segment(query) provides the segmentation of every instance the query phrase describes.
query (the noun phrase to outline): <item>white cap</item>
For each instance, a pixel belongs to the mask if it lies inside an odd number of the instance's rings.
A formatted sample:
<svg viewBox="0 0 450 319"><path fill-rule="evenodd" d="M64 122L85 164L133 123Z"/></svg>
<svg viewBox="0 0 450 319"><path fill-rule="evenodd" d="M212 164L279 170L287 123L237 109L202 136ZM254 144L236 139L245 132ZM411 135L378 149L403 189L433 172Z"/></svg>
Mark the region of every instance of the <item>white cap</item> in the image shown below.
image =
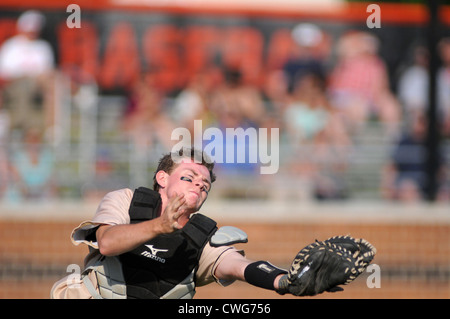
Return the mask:
<svg viewBox="0 0 450 319"><path fill-rule="evenodd" d="M21 14L17 22L17 26L19 31L24 32L39 32L42 28L45 22L45 17L39 12L34 10L30 10Z"/></svg>
<svg viewBox="0 0 450 319"><path fill-rule="evenodd" d="M313 24L309 23L301 23L294 27L291 33L292 37L295 41L299 45L307 47L312 47L318 45L322 40L323 36L322 32L319 27Z"/></svg>

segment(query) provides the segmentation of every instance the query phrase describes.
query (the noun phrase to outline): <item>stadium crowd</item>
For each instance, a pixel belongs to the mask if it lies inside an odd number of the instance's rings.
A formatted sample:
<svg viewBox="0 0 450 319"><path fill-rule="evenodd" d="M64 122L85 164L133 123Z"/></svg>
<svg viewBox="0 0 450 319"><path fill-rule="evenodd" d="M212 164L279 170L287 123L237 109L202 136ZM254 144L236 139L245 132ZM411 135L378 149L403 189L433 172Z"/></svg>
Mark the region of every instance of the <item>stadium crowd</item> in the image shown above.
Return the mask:
<svg viewBox="0 0 450 319"><path fill-rule="evenodd" d="M183 89L169 96L155 85L156 79L150 74L143 74L127 93L127 103L123 105L120 136L139 149L150 150L156 147L168 151L172 148L171 132L178 126L193 130L194 120L202 119L203 128L214 127L221 129L231 127L280 128L280 144L285 146L281 155L280 176L301 180L311 191L310 195L317 199L344 199L351 196L344 180L351 165L351 155L369 125L375 125L394 150L381 170L380 197L389 200L415 201L424 199L427 192L425 139L426 129L426 111L428 104L428 54L424 46L416 46L410 63L399 72L398 82L394 84L386 65L379 53L381 44L377 37L366 31L350 31L335 39L314 24L303 23L292 29L292 38L296 44L280 68L269 71L260 87L247 83L238 68L206 69L196 74ZM57 163L49 139L55 111L54 78L59 71L51 46L38 36L45 19L37 12L27 12L17 20L18 34L2 43L0 50L1 101L0 106L0 197L6 200L43 199L58 197L58 183L52 173ZM443 140L450 138L450 39L443 39L439 45L441 64L437 80L438 90L438 110ZM236 174L245 178L260 178L256 164L249 163L241 164L218 164L218 171L225 175ZM439 178L438 200L449 200L448 164L443 153ZM79 74L74 70L65 75L71 79L70 94L77 95L81 87ZM107 166L106 158L101 164L98 160L97 173L104 169L107 174L114 174Z"/></svg>

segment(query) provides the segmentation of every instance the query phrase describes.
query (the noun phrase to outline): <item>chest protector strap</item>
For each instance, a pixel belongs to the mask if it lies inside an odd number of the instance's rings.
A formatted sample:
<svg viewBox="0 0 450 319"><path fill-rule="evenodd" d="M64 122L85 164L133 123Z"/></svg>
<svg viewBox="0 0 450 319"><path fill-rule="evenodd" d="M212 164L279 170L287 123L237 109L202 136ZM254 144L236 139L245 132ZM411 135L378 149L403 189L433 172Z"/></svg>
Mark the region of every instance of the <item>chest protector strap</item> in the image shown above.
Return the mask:
<svg viewBox="0 0 450 319"><path fill-rule="evenodd" d="M130 224L133 224L152 219L158 217L158 211L161 205L161 198L159 193L150 189L144 187L140 187L135 190L129 209Z"/></svg>

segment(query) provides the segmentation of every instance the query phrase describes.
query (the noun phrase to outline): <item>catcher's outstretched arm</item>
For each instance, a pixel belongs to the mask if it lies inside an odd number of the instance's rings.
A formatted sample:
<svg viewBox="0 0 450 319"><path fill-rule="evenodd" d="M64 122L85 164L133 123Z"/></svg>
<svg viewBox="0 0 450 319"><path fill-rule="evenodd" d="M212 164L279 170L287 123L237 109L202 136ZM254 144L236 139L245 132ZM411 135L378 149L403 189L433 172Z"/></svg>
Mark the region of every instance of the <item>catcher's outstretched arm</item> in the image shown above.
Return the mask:
<svg viewBox="0 0 450 319"><path fill-rule="evenodd" d="M244 281L255 286L266 289L275 290L279 288L278 283L281 277L287 273L287 271L279 268L265 261L252 261L236 252L225 257L216 268L215 275L218 279L229 280L237 280Z"/></svg>
<svg viewBox="0 0 450 319"><path fill-rule="evenodd" d="M313 296L325 292L334 292L344 290L338 286L348 284L363 272L375 256L376 250L369 242L363 239L356 239L349 236L336 236L323 241L317 241L303 248L295 257L288 272L265 261L251 261L237 252L226 256L216 268L215 274L218 279L245 281L255 286L276 291L281 294L288 293L297 296Z"/></svg>

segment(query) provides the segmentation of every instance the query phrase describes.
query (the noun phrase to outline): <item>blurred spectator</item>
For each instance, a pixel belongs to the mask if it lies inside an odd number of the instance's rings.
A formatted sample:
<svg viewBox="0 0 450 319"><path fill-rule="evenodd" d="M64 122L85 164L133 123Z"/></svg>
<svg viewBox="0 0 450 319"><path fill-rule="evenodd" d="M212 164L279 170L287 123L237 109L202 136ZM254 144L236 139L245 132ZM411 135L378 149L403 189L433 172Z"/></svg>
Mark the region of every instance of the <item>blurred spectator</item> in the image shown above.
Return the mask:
<svg viewBox="0 0 450 319"><path fill-rule="evenodd" d="M274 115L283 113L286 106L290 100L290 95L288 91L288 80L286 74L281 70L276 70L267 74L264 81L262 89L262 96L265 102L265 107L267 112Z"/></svg>
<svg viewBox="0 0 450 319"><path fill-rule="evenodd" d="M224 70L224 83L216 88L212 93L211 100L211 111L216 115L217 121L214 125L221 130L223 137L223 149L224 151L222 163L216 163L218 174L223 174L229 177L233 176L229 181L237 182L241 178L245 180L250 175L254 175L258 173L259 163L250 163L249 152L254 151L252 143L249 138L235 138L231 141L225 137L227 128L232 129L242 128L244 130L251 128L258 129L262 124L265 119L265 109L260 91L255 86L244 84L242 80L242 75L239 70L231 69ZM226 184L222 185L225 196L234 196L236 186ZM227 150L234 149L234 156L231 161L227 161ZM245 152L245 156L244 163L238 163L238 156L242 156L242 152ZM238 196L245 196L245 193Z"/></svg>
<svg viewBox="0 0 450 319"><path fill-rule="evenodd" d="M286 74L281 70L275 70L269 73L268 73L263 84L262 91L262 95L265 105L266 113L260 127L267 128L270 133L272 128L278 128L279 130L281 145L286 138L286 134L287 134L283 117L285 110L291 99L288 89L288 80Z"/></svg>
<svg viewBox="0 0 450 319"><path fill-rule="evenodd" d="M175 97L172 113L172 117L177 125L182 127L187 128L191 131L191 136L193 136L193 130L194 120L202 120L203 129L209 126L216 120L216 116L210 111L210 103L214 82L211 77L214 76L206 71L194 75L186 87Z"/></svg>
<svg viewBox="0 0 450 319"><path fill-rule="evenodd" d="M44 131L52 126L53 121L51 108L52 108L51 92L48 83L41 82L31 78L23 78L8 83L4 88L3 92L3 103L5 111L8 113L10 124L10 130L14 131L18 131L19 134L23 134L27 129L32 128Z"/></svg>
<svg viewBox="0 0 450 319"><path fill-rule="evenodd" d="M326 95L326 91L325 82L319 77L314 74L310 74L302 77L295 86L291 101L287 106L284 112L284 120L291 139L291 143L295 145L300 145L306 143L334 145L348 146L350 142L344 124L338 114L332 107Z"/></svg>
<svg viewBox="0 0 450 319"><path fill-rule="evenodd" d="M398 85L398 96L403 105L405 112L405 117L409 117L424 114L426 114L429 103L429 73L428 69L429 65L429 55L426 48L420 46L414 49L414 59L413 64L409 67L401 74ZM440 41L438 48L442 63L437 75L437 98L438 118L441 119L442 133L445 137L450 137L450 38L445 38Z"/></svg>
<svg viewBox="0 0 450 319"><path fill-rule="evenodd" d="M284 121L290 144L293 150L291 163L292 169L304 178L308 177L313 185L317 197L321 199L343 197L345 191L340 181L347 166L347 156L350 145L350 141L343 123L340 117L330 105L326 93L325 82L315 74L311 73L302 77L295 86L291 103L287 107L284 113Z"/></svg>
<svg viewBox="0 0 450 319"><path fill-rule="evenodd" d="M437 79L437 88L438 92L437 101L440 114L439 118L443 119L442 120L442 125L443 129L442 132L445 137L450 137L450 36L441 40L438 47L442 63L442 65L438 72Z"/></svg>
<svg viewBox="0 0 450 319"><path fill-rule="evenodd" d="M405 201L419 201L425 199L428 192L427 162L426 135L427 128L426 119L422 114L420 114L411 118L412 123L406 126L406 131L400 139L395 143L393 152L391 156L390 162L386 164L382 171L381 188L382 196L386 199ZM446 181L445 164L444 158L441 153L438 174L438 182L439 186L438 197L442 197L442 192L446 190L443 187Z"/></svg>
<svg viewBox="0 0 450 319"><path fill-rule="evenodd" d="M34 129L29 129L24 137L23 141L17 149L12 152L12 165L15 177L15 185L20 197L26 200L41 200L53 197L56 193L53 177L54 159L54 153L45 145L41 132Z"/></svg>
<svg viewBox="0 0 450 319"><path fill-rule="evenodd" d="M10 121L8 112L3 109L3 105L1 97L2 93L0 90L0 199L7 189L9 183L10 175L9 162L8 155L9 139Z"/></svg>
<svg viewBox="0 0 450 319"><path fill-rule="evenodd" d="M41 13L31 10L23 13L19 18L17 22L17 30L18 34L11 38L5 41L0 50L0 78L7 80L12 80L24 77L37 77L52 71L54 64L54 57L52 49L48 42L38 38L45 22L45 18Z"/></svg>
<svg viewBox="0 0 450 319"><path fill-rule="evenodd" d="M390 91L388 74L384 63L378 55L379 40L369 33L355 31L344 35L340 38L337 47L338 60L329 78L329 91L333 103L338 109L345 116L348 127L355 133L360 129L364 127L368 120L373 116L383 123L387 125L388 133L396 133L399 124L401 120L401 108L394 95Z"/></svg>
<svg viewBox="0 0 450 319"><path fill-rule="evenodd" d="M129 184L116 170L116 166L113 160L114 157L109 149L105 147L97 147L97 157L95 163L95 176L92 178L87 180L82 186L82 195L84 200L91 201L99 201L107 193L117 188L127 187Z"/></svg>
<svg viewBox="0 0 450 319"><path fill-rule="evenodd" d="M7 157L7 154L6 149L4 145L0 145L0 199L3 197L7 190L10 182L10 174L9 161Z"/></svg>
<svg viewBox="0 0 450 319"><path fill-rule="evenodd" d="M129 98L129 103L125 112L122 127L125 134L129 137L136 147L145 153L157 144L166 150L170 150L172 146L171 134L175 126L164 108L164 96L154 86L152 75L145 75L134 86Z"/></svg>
<svg viewBox="0 0 450 319"><path fill-rule="evenodd" d="M296 45L294 46L290 56L284 65L282 70L286 73L288 80L288 89L290 93L294 88L294 83L305 74L313 73L321 77L325 77L325 72L323 59L325 58L323 55L322 48L327 39L323 31L315 25L310 23L302 23L293 28L291 35Z"/></svg>
<svg viewBox="0 0 450 319"><path fill-rule="evenodd" d="M427 48L419 46L414 49L413 58L413 62L400 76L398 84L398 97L404 108L405 122L423 113L428 105L428 100L429 78L428 74L429 58Z"/></svg>
<svg viewBox="0 0 450 319"><path fill-rule="evenodd" d="M37 11L32 10L22 13L17 22L17 35L5 41L0 49L0 78L4 86L3 99L5 109L10 113L11 129L25 130L31 127L44 130L49 127L53 120L51 111L52 105L51 95L52 77L54 65L54 55L50 45L47 41L38 38L45 22L45 17Z"/></svg>
<svg viewBox="0 0 450 319"><path fill-rule="evenodd" d="M213 92L211 98L211 111L217 114L224 111L235 111L239 113L242 118L249 126L258 127L265 116L265 108L260 90L254 86L243 83L242 74L238 69L226 69L224 72L225 79L224 84L216 88Z"/></svg>

